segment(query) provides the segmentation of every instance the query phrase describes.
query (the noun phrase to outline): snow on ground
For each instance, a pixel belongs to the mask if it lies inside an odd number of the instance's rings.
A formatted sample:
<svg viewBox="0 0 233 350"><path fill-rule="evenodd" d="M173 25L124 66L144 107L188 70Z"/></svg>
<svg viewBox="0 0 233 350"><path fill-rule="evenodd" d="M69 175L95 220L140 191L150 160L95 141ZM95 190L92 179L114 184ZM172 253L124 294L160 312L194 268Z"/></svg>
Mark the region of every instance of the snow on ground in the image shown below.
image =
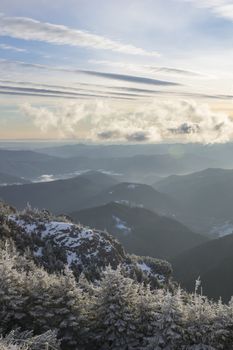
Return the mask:
<svg viewBox="0 0 233 350"><path fill-rule="evenodd" d="M102 169L98 169L97 171L103 174L114 176L120 176L124 175L121 173L117 173L113 171L109 170L110 171Z"/></svg>
<svg viewBox="0 0 233 350"><path fill-rule="evenodd" d="M42 247L38 247L34 252L34 256L38 257L42 257L43 255L43 248Z"/></svg>
<svg viewBox="0 0 233 350"><path fill-rule="evenodd" d="M211 229L210 234L215 235L219 236L217 237L222 237L233 233L233 223L229 222L231 221L227 221L222 224L219 224L215 226Z"/></svg>
<svg viewBox="0 0 233 350"><path fill-rule="evenodd" d="M113 215L112 217L115 223L115 227L119 230L126 234L130 233L131 232L131 228L127 226L126 222L125 222L119 218Z"/></svg>
<svg viewBox="0 0 233 350"><path fill-rule="evenodd" d="M83 244L86 246L87 242L91 243L85 249L85 257L90 259L98 255L100 245L107 253L111 253L112 248L111 244L98 232L85 227L81 227L72 223L56 221L44 221L29 219L26 220L23 216L17 215L8 215L8 220L13 222L24 231L28 235L36 234L43 240L51 239L56 245L65 249L66 253L67 263L69 266L73 263L81 263L81 256L82 254L79 248L81 249ZM43 255L43 251L42 247L36 247L34 251L34 256L40 257ZM91 244L92 240L94 244Z"/></svg>
<svg viewBox="0 0 233 350"><path fill-rule="evenodd" d="M129 189L133 189L132 190L138 187L138 185L136 184L130 184L126 187Z"/></svg>
<svg viewBox="0 0 233 350"><path fill-rule="evenodd" d="M144 205L140 203L130 202L129 200L121 199L120 200L116 200L113 202L120 204L122 204L129 207L133 207L144 208Z"/></svg>
<svg viewBox="0 0 233 350"><path fill-rule="evenodd" d="M48 182L59 180L63 180L72 178L76 177L80 175L82 175L89 171L89 169L84 170L67 173L61 174L44 174L32 180L33 183Z"/></svg>
<svg viewBox="0 0 233 350"><path fill-rule="evenodd" d="M72 229L74 225L69 223L60 222L54 221L49 222L43 223L45 227L46 228L42 231L42 235L43 239L44 237L56 234L59 232L63 232L72 230Z"/></svg>
<svg viewBox="0 0 233 350"><path fill-rule="evenodd" d="M78 257L76 252L69 251L67 254L67 263L69 266L73 264L71 263L76 263L76 264L80 262L79 258Z"/></svg>
<svg viewBox="0 0 233 350"><path fill-rule="evenodd" d="M139 263L137 263L137 266L144 272L151 273L151 269L148 265L143 262Z"/></svg>
<svg viewBox="0 0 233 350"><path fill-rule="evenodd" d="M32 182L36 183L41 182L50 182L52 181L69 179L82 175L86 175L84 174L90 171L90 169L86 169L84 170L79 170L72 172L61 174L44 174L40 176L33 179ZM97 170L97 171L103 174L114 176L122 176L122 174L113 172L114 171L106 171L102 169Z"/></svg>
<svg viewBox="0 0 233 350"><path fill-rule="evenodd" d="M27 234L30 234L35 231L38 225L37 223L28 223L23 220L19 218L15 215L9 215L8 218L8 220L13 222L23 229L24 229Z"/></svg>
<svg viewBox="0 0 233 350"><path fill-rule="evenodd" d="M141 263L137 263L137 265L142 271L143 272L147 274L148 275L152 275L158 279L161 283L165 281L165 276L161 274L156 273L155 274L152 270L150 266L149 266L144 262L139 262Z"/></svg>
<svg viewBox="0 0 233 350"><path fill-rule="evenodd" d="M50 174L43 174L45 175L42 175L37 179L38 180L33 182L48 182L55 181L56 179L54 175Z"/></svg>
<svg viewBox="0 0 233 350"><path fill-rule="evenodd" d="M15 182L13 183L0 183L0 186L3 187L17 185L22 185L22 183Z"/></svg>

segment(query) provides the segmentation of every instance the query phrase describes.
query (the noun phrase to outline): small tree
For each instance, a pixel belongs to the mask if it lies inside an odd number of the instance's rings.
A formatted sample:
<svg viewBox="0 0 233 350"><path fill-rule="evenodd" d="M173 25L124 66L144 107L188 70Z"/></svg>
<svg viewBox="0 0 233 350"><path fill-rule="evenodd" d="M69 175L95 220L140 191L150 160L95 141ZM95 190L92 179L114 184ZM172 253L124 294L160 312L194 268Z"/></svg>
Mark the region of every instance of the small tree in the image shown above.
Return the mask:
<svg viewBox="0 0 233 350"><path fill-rule="evenodd" d="M112 350L120 350L137 348L139 342L137 332L136 334L137 316L137 298L138 286L132 279L124 277L122 275L119 268L115 271L110 268L107 268L98 291L98 296L95 308L96 317L95 324L95 337L98 342L99 349Z"/></svg>

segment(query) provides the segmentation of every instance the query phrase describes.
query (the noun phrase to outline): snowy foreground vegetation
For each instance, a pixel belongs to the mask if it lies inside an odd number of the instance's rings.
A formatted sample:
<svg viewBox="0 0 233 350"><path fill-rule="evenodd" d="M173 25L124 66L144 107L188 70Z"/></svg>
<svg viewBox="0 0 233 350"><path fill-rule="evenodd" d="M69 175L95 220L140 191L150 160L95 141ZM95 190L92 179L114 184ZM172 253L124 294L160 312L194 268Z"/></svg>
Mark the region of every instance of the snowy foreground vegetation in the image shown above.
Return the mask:
<svg viewBox="0 0 233 350"><path fill-rule="evenodd" d="M93 254L93 239L90 240L91 231L84 231L89 232L86 238L73 228L72 235L77 249L73 265L63 251L56 250L68 262L57 269L52 269L53 263L48 264L48 251L53 255L53 249L58 249L61 239L54 241L54 230L50 231L53 240L43 241L43 237L48 237L49 216L46 220L47 226L40 221L46 216L35 212L33 220L32 214L25 214L32 223L22 224L22 217L7 206L2 206L0 221L0 332L2 336L0 340L0 350L37 350L41 349L116 350L144 349L149 350L196 350L233 349L233 300L229 304L215 303L198 293L201 287L197 284L193 295L181 290L166 274L162 279L161 270L155 274L155 264L158 264L158 270L169 266L149 259L126 256L122 248L117 246L114 239L111 247L108 236L102 236L100 232L97 244L99 248L108 247L106 253L117 250L113 255L105 256L106 267L101 263L97 273L87 273L82 260L83 271L78 272L72 267L77 263L79 247L85 245L85 249L96 259L99 253ZM41 237L36 237L35 227L32 222L36 218L40 223L38 232L47 232ZM41 259L45 247L47 251L46 260ZM153 268L154 279L150 280L148 276ZM32 244L33 239L41 248L38 254L38 248ZM115 258L121 252L120 259L117 266ZM108 241L100 247L103 237ZM142 270L142 275L138 274L136 266ZM27 230L31 231L29 236L25 236ZM20 234L25 239L19 240ZM77 242L77 234L81 243ZM158 283L154 282L158 276ZM27 249L23 250L27 243ZM93 260L97 263L101 261Z"/></svg>

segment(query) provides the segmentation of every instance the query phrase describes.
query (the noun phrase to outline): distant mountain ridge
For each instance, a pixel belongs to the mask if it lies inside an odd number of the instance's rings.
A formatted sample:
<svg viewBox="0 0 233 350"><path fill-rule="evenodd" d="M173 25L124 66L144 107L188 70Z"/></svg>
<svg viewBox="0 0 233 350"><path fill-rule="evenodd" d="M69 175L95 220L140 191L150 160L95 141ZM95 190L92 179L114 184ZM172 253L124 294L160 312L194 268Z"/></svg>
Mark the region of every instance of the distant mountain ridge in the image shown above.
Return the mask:
<svg viewBox="0 0 233 350"><path fill-rule="evenodd" d="M51 170L58 171L62 168L59 165L60 159L45 154L41 154L36 152L30 151L22 151L4 150L0 149L0 167L1 171L10 175L21 177L26 177L24 178L30 179L39 175L51 173Z"/></svg>
<svg viewBox="0 0 233 350"><path fill-rule="evenodd" d="M73 178L62 180L58 180L50 182L35 183L19 186L9 186L0 188L0 197L7 202L15 206L19 209L23 209L29 202L32 206L40 209L47 208L55 213L69 213L73 211L100 205L115 201L116 202L124 203L130 206L138 206L153 210L164 215L173 215L177 205L175 201L167 195L159 192L152 188L151 186L137 183L118 183L115 177L95 171L90 171Z"/></svg>
<svg viewBox="0 0 233 350"><path fill-rule="evenodd" d="M177 213L177 219L185 223L195 230L210 233L218 226L221 231L221 226L224 226L233 219L233 170L229 169L219 169L211 168L202 171L186 175L178 175L170 176L154 184L154 188L170 196L180 204L181 211Z"/></svg>
<svg viewBox="0 0 233 350"><path fill-rule="evenodd" d="M55 213L68 213L78 208L83 208L88 199L105 189L117 183L115 179L110 176L96 172L89 172L84 175L81 175L74 178L63 180L58 180L50 182L36 183L29 184L18 186L14 186L0 187L0 198L11 204L19 209L25 208L28 202L33 207L41 209L47 208Z"/></svg>
<svg viewBox="0 0 233 350"><path fill-rule="evenodd" d="M31 182L23 178L15 176L0 172L0 186L4 186L18 184L25 184Z"/></svg>
<svg viewBox="0 0 233 350"><path fill-rule="evenodd" d="M88 207L98 206L106 204L110 202L116 202L124 204L130 206L134 207L136 206L145 208L156 211L157 213L165 215L172 215L175 210L177 210L177 204L175 200L167 195L157 191L149 185L137 183L127 182L120 182L113 186L107 188L99 193L90 200L88 204Z"/></svg>
<svg viewBox="0 0 233 350"><path fill-rule="evenodd" d="M181 144L177 143L173 144L132 144L104 145L78 144L55 146L46 147L38 149L39 152L60 157L73 157L84 156L96 158L109 157L131 157L139 154L143 155L168 154L172 154L178 158L184 154L191 154L204 157L212 162L213 167L213 160L216 159L214 167L233 167L233 162L231 161L231 157L233 150L233 142L229 142L225 144L207 144L193 143ZM206 163L205 167L209 167L211 163Z"/></svg>
<svg viewBox="0 0 233 350"><path fill-rule="evenodd" d="M183 253L173 259L170 259L174 270L174 275L176 280L181 283L181 286L193 292L196 280L199 276L202 282L203 293L208 296L217 300L221 297L224 301L228 301L233 293L233 282L232 278L233 272L233 234L224 237L206 242Z"/></svg>
<svg viewBox="0 0 233 350"><path fill-rule="evenodd" d="M152 283L154 287L170 283L171 269L170 264L161 260L142 257L131 256L127 254L121 244L112 236L106 232L99 230L94 230L82 225L75 224L63 216L53 216L46 210L41 211L32 209L27 207L24 211L20 212L0 201L0 223L1 239L0 244L3 240L11 239L19 250L24 253L28 250L36 263L43 266L48 270L53 272L64 270L67 265L72 270L78 279L82 272L89 280L95 280L99 278L102 271L110 265L114 270L118 267L127 274L136 280Z"/></svg>
<svg viewBox="0 0 233 350"><path fill-rule="evenodd" d="M47 174L54 175L86 170L103 170L121 174L131 181L141 181L146 178L152 179L153 176L169 175L173 173L181 174L205 168L206 164L212 165L215 164L212 160L204 158L198 155L186 154L177 157L170 154L139 154L126 157L124 155L118 156L113 156L110 154L106 156L100 154L98 157L92 157L88 155L81 154L77 156L72 156L64 158L58 157L54 155L43 154L32 151L20 151L4 150L0 149L0 168L2 172L12 175L33 179L39 176ZM92 151L95 152L95 146Z"/></svg>
<svg viewBox="0 0 233 350"><path fill-rule="evenodd" d="M138 255L146 255L165 259L176 256L185 250L203 243L207 240L205 237L195 233L180 223L173 219L158 215L153 212L143 208L137 207L131 207L117 203L108 203L106 205L79 211L69 214L74 220L90 227L105 230L116 237L123 245L128 252Z"/></svg>

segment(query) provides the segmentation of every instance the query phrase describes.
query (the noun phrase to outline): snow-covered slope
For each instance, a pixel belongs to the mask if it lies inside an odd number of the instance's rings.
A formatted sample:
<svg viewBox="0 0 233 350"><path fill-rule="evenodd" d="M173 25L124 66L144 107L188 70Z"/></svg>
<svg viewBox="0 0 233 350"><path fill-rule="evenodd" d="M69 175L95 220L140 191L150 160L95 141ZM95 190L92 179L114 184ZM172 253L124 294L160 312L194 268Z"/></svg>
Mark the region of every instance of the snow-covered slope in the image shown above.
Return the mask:
<svg viewBox="0 0 233 350"><path fill-rule="evenodd" d="M8 224L14 228L20 230L22 235L28 236L33 242L33 250L36 257L43 259L44 254L46 254L46 249L49 244L58 250L62 250L63 254L63 262L70 266L74 265L75 267L81 269L85 266L91 265L104 266L110 265L115 267L126 258L124 250L118 242L107 233L87 228L80 225L76 225L70 222L54 220L46 217L43 217L40 212L40 217L28 212L26 213L9 215L7 219Z"/></svg>
<svg viewBox="0 0 233 350"><path fill-rule="evenodd" d="M233 223L229 220L227 221L226 221L217 225L213 226L210 232L211 235L218 237L222 237L233 233Z"/></svg>
<svg viewBox="0 0 233 350"><path fill-rule="evenodd" d="M164 259L169 259L177 255L186 250L205 242L207 238L194 232L173 218L162 216L144 208L134 207L113 202L105 205L79 211L69 214L75 222L94 227L100 230L106 230L121 242L127 252L138 255L149 256Z"/></svg>
<svg viewBox="0 0 233 350"><path fill-rule="evenodd" d="M17 247L24 251L29 249L35 260L37 262L51 271L62 270L67 266L73 270L77 277L82 271L89 279L95 279L99 277L102 270L109 265L115 269L120 265L124 271L137 279L151 281L155 284L165 283L169 281L170 273L170 264L156 259L147 270L142 269L140 264L147 264L146 259L140 258L140 263L137 257L133 257L127 254L121 244L114 237L103 231L93 229L73 223L68 219L64 217L54 217L47 211L37 211L29 209L22 212L18 212L8 207L6 213L0 216L0 227L7 227L8 237L10 232L10 236L15 242ZM151 273L148 274L149 268Z"/></svg>

